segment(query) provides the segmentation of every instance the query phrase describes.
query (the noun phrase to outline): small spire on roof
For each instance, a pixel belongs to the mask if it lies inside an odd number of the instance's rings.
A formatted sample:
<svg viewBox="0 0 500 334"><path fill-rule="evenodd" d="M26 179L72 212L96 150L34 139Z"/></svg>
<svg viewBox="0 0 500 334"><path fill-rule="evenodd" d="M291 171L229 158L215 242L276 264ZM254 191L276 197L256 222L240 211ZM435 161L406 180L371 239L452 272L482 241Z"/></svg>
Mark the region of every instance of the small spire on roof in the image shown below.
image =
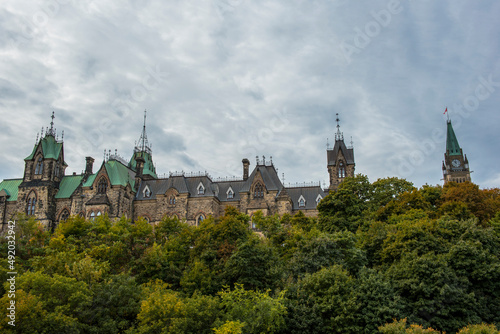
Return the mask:
<svg viewBox="0 0 500 334"><path fill-rule="evenodd" d="M335 139L336 141L343 140L343 133L340 132L340 126L339 121L340 123L339 115L340 114L336 113L336 118L337 126L336 124L337 129L337 133L335 135Z"/></svg>
<svg viewBox="0 0 500 334"><path fill-rule="evenodd" d="M41 129L41 138L43 138L44 130L43 126Z"/></svg>
<svg viewBox="0 0 500 334"><path fill-rule="evenodd" d="M61 140L63 141L64 137L64 131L63 129L62 134Z"/></svg>
<svg viewBox="0 0 500 334"><path fill-rule="evenodd" d="M39 143L38 142L39 137L39 133L37 133L35 144Z"/></svg>

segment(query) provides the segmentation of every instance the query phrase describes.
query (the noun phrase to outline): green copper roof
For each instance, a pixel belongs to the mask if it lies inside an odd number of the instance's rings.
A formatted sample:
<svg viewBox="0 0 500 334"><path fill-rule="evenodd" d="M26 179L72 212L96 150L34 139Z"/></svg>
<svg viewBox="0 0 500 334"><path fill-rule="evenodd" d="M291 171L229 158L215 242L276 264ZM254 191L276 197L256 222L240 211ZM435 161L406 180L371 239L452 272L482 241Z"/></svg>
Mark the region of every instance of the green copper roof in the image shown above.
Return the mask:
<svg viewBox="0 0 500 334"><path fill-rule="evenodd" d="M56 199L61 198L70 198L71 196L79 185L83 177L82 175L72 175L70 176L64 176L60 183L59 188L59 190L55 196Z"/></svg>
<svg viewBox="0 0 500 334"><path fill-rule="evenodd" d="M129 183L133 189L135 181L135 174L128 168L124 165L118 161L114 160L110 160L106 162L105 166L107 173L112 185L120 185L125 186Z"/></svg>
<svg viewBox="0 0 500 334"><path fill-rule="evenodd" d="M8 201L16 201L18 196L18 188L20 184L21 184L23 180L21 179L11 179L9 180L3 180L0 184L0 191L3 190L10 196L7 200Z"/></svg>
<svg viewBox="0 0 500 334"><path fill-rule="evenodd" d="M133 155L129 163L129 164L133 170L136 170L136 166L137 164L135 158L141 154L145 161L143 169L143 174L151 175L155 178L157 178L155 167L152 160L152 156L149 152L143 151L138 151L133 153Z"/></svg>
<svg viewBox="0 0 500 334"><path fill-rule="evenodd" d="M53 135L46 135L40 142L40 143L35 145L32 152L25 160L29 160L33 159L34 155L39 144L43 145L42 146L43 155L45 159L58 159L60 154L62 150L63 143L61 142L57 142Z"/></svg>
<svg viewBox="0 0 500 334"><path fill-rule="evenodd" d="M104 164L108 177L111 181L111 185L120 185L125 186L129 183L133 189L134 188L135 180L135 173L126 166L120 162L116 160L109 160ZM82 185L85 187L91 187L96 178L97 174L92 174L94 175L90 175L86 182Z"/></svg>
<svg viewBox="0 0 500 334"><path fill-rule="evenodd" d="M461 150L457 139L455 134L450 120L448 120L447 125L447 132L446 149L448 153L448 155L452 156L453 155L461 155Z"/></svg>

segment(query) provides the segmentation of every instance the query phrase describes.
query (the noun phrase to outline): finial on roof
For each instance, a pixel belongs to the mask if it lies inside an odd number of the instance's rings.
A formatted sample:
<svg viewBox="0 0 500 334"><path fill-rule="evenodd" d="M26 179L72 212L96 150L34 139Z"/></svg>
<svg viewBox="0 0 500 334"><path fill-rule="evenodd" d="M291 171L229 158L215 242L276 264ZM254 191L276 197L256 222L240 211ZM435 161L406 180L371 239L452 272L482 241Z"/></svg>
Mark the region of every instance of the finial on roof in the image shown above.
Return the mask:
<svg viewBox="0 0 500 334"><path fill-rule="evenodd" d="M282 173L282 183L284 186L285 182L285 175L286 174Z"/></svg>
<svg viewBox="0 0 500 334"><path fill-rule="evenodd" d="M339 115L340 114L336 113L336 121L337 123L336 128L337 126L337 131L335 135L335 139L336 141L343 140L343 133L340 132L340 126L339 121L340 123Z"/></svg>
<svg viewBox="0 0 500 334"><path fill-rule="evenodd" d="M106 158L106 149L104 149L103 159L105 162Z"/></svg>
<svg viewBox="0 0 500 334"><path fill-rule="evenodd" d="M271 157L270 155L270 162L272 166L273 164L272 155Z"/></svg>
<svg viewBox="0 0 500 334"><path fill-rule="evenodd" d="M151 147L148 141L146 131L146 124L147 110L144 110L144 116L143 129L139 140L135 145L137 151L151 153Z"/></svg>
<svg viewBox="0 0 500 334"><path fill-rule="evenodd" d="M44 130L43 126L41 129L41 138L43 138Z"/></svg>
<svg viewBox="0 0 500 334"><path fill-rule="evenodd" d="M55 137L56 137L56 131L54 127L54 122L55 114L53 110L51 117L50 128L51 129L47 128L46 135L51 135Z"/></svg>
<svg viewBox="0 0 500 334"><path fill-rule="evenodd" d="M264 166L265 164L265 157L263 154L262 159L263 157L263 162L262 162Z"/></svg>
<svg viewBox="0 0 500 334"><path fill-rule="evenodd" d="M39 133L37 133L35 144L37 144L39 139Z"/></svg>
<svg viewBox="0 0 500 334"><path fill-rule="evenodd" d="M63 129L62 134L61 140L65 139L64 138L64 131Z"/></svg>
<svg viewBox="0 0 500 334"><path fill-rule="evenodd" d="M259 158L260 157L256 156L256 164L258 167L259 163Z"/></svg>

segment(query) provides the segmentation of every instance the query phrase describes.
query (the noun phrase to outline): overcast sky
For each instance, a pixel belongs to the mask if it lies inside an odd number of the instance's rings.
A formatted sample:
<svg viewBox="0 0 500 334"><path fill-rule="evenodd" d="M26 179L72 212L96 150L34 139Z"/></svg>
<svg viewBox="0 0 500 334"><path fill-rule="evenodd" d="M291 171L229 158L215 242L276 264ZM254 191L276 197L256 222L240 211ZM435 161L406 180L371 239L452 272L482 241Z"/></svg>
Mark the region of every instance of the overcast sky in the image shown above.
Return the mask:
<svg viewBox="0 0 500 334"><path fill-rule="evenodd" d="M8 0L1 3L0 16L0 179L23 177L24 157L30 154L41 127L49 126L51 112L55 111L55 126L59 134L64 130L65 159L69 166L66 173L81 172L85 167L85 156L94 156L96 170L103 161L103 149L115 151L128 160L142 130L143 112L147 109L147 132L159 174L175 171L208 171L213 177L242 175L241 159L248 158L253 169L256 155L271 158L287 182L328 182L325 145L334 141L336 112L347 143L353 140L357 173L367 174L371 181L390 176L406 178L417 186L441 184L446 125L444 110L448 108L459 142L470 163L472 180L483 188L500 187L499 123L500 87L500 2L495 0L475 1L346 1L282 0L132 1Z"/></svg>

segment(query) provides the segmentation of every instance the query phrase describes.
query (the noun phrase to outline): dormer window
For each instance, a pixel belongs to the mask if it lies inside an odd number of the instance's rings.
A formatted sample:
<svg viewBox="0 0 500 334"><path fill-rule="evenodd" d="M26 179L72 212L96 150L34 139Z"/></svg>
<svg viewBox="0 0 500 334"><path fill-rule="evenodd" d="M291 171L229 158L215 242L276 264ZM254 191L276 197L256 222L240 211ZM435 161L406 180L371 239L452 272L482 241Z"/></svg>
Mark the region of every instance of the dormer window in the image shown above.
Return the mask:
<svg viewBox="0 0 500 334"><path fill-rule="evenodd" d="M340 178L344 178L346 174L345 171L345 166L343 161L339 161L338 172L338 177Z"/></svg>
<svg viewBox="0 0 500 334"><path fill-rule="evenodd" d="M234 197L234 192L231 187L230 187L227 192L227 199L233 199Z"/></svg>
<svg viewBox="0 0 500 334"><path fill-rule="evenodd" d="M197 188L197 191L198 195L203 195L205 192L205 188L202 183L203 182L200 182Z"/></svg>
<svg viewBox="0 0 500 334"><path fill-rule="evenodd" d="M103 194L105 194L107 191L108 184L107 181L105 177L101 177L98 184L98 193Z"/></svg>
<svg viewBox="0 0 500 334"><path fill-rule="evenodd" d="M264 196L264 189L263 185L259 183L259 184L256 185L254 189L254 198L263 198Z"/></svg>
<svg viewBox="0 0 500 334"><path fill-rule="evenodd" d="M298 201L299 208L304 208L306 204L306 202L305 198L301 195Z"/></svg>
<svg viewBox="0 0 500 334"><path fill-rule="evenodd" d="M152 193L151 192L148 186L146 184L146 186L143 191L143 197L146 198L150 198Z"/></svg>
<svg viewBox="0 0 500 334"><path fill-rule="evenodd" d="M36 164L35 171L35 175L41 175L43 172L43 161L42 157L39 157L39 158Z"/></svg>
<svg viewBox="0 0 500 334"><path fill-rule="evenodd" d="M321 195L318 194L317 198L316 199L316 205L319 205L320 201L323 199Z"/></svg>

